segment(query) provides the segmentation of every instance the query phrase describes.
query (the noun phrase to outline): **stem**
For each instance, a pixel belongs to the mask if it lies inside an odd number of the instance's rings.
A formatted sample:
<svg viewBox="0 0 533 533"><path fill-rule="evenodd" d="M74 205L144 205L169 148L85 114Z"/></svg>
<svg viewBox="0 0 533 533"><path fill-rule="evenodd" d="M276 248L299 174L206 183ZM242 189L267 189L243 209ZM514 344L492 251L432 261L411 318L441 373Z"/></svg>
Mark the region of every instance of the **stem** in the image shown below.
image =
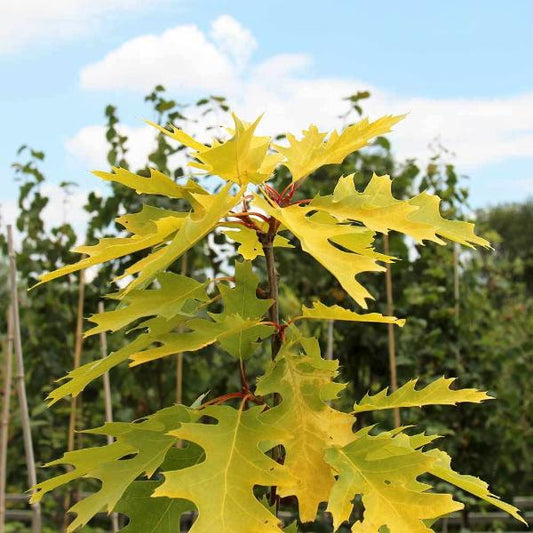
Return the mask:
<svg viewBox="0 0 533 533"><path fill-rule="evenodd" d="M390 323L387 324L388 338L388 348L390 372L391 383L390 388L393 393L398 388L397 383L396 353L395 338L394 325ZM390 263L386 263L386 287L387 309L387 316L393 316L393 303L392 284L391 267ZM393 412L394 420L394 427L397 428L401 426L400 413L399 408L394 408ZM389 250L389 239L387 234L384 234L384 252L386 256L390 255Z"/></svg>
<svg viewBox="0 0 533 533"><path fill-rule="evenodd" d="M277 221L272 217L269 222L269 231L264 234L260 234L259 237L265 255L268 281L268 296L274 301L268 312L269 318L272 323L279 324L280 320L279 313L279 274L276 268L273 244L277 228ZM281 348L283 340L283 329L277 328L275 333L271 336L271 356L274 360ZM277 516L279 511L279 496L277 495L276 486L272 486L270 490L270 504L275 506ZM278 445L272 449L272 458L278 462L282 462L281 451ZM273 402L274 406L278 405L280 402L279 394L274 394Z"/></svg>
<svg viewBox="0 0 533 533"><path fill-rule="evenodd" d="M265 256L266 262L268 282L268 297L274 301L268 312L269 320L275 324L279 324L279 275L276 268L273 245L275 234L275 220L271 219L269 223L269 229L268 233L259 236ZM282 340L282 332L278 329L275 334L271 337L271 354L273 360L281 348Z"/></svg>

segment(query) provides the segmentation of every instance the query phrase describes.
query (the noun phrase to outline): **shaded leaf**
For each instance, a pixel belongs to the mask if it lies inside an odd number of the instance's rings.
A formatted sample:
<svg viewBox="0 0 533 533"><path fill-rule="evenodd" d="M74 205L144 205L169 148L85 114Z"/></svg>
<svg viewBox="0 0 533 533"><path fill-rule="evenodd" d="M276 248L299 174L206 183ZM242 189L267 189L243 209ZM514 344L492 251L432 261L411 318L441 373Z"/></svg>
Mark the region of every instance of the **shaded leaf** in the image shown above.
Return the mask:
<svg viewBox="0 0 533 533"><path fill-rule="evenodd" d="M492 398L485 393L474 389L465 389L453 390L449 387L456 379L441 377L420 390L415 389L418 380L414 379L408 382L393 392L387 395L388 389L385 389L373 395L365 395L362 400L354 405L354 413L369 411L410 407L420 407L430 405L454 405L465 402L479 403Z"/></svg>

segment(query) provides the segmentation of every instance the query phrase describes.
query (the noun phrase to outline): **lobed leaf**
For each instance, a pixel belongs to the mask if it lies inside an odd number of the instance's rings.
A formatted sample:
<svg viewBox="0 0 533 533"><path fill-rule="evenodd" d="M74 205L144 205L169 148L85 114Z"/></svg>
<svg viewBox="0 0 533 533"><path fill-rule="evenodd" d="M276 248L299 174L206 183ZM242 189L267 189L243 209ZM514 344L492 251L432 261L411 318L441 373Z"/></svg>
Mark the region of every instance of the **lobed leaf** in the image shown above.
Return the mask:
<svg viewBox="0 0 533 533"><path fill-rule="evenodd" d="M93 171L94 175L106 181L114 181L135 190L139 194L146 194L166 196L172 198L186 198L190 193L203 194L208 194L203 188L194 181L190 180L184 185L179 185L169 177L158 170L153 168L149 168L150 177L144 177L133 173L126 169L117 167L112 167L113 172Z"/></svg>
<svg viewBox="0 0 533 533"><path fill-rule="evenodd" d="M391 229L410 236L420 243L427 239L442 245L444 241L438 236L469 246L476 244L487 247L490 243L474 233L474 223L444 219L440 213L440 198L424 192L408 200L397 200L392 194L392 181L388 175L380 176L374 174L363 192L356 191L353 174L339 179L332 195L315 197L309 206L324 211L342 221L351 220L361 222L368 228L377 232L386 233Z"/></svg>
<svg viewBox="0 0 533 533"><path fill-rule="evenodd" d="M454 405L465 402L478 403L492 398L485 393L474 389L464 389L454 390L449 387L456 379L441 377L420 390L415 390L418 380L414 379L406 383L395 391L387 395L388 389L385 389L373 395L366 394L360 402L354 404L354 413L398 408L419 407L430 405Z"/></svg>
<svg viewBox="0 0 533 533"><path fill-rule="evenodd" d="M368 433L370 428L365 428L355 434L355 440L343 448L332 448L326 451L326 459L339 475L331 492L327 510L332 514L335 530L348 520L353 508L352 501L356 495L361 495L364 512L363 520L355 523L351 531L359 533L374 533L385 527L389 533L428 533L432 531L423 521L435 519L463 508L463 504L453 501L451 495L429 493L430 486L417 480L419 476L427 472L433 463L433 459L422 452L407 445L405 440L393 432L372 436Z"/></svg>
<svg viewBox="0 0 533 533"><path fill-rule="evenodd" d="M46 466L65 464L73 466L71 471L47 480L36 485L31 498L32 503L40 501L46 493L78 478L87 477L95 478L101 481L100 489L72 506L68 511L77 515L67 529L67 533L71 532L84 525L101 510L111 512L128 487L141 475L151 477L164 460L169 450L176 443L176 437L169 434L169 431L178 428L181 423L193 420L195 413L181 406L175 406L161 410L140 423L108 423L101 427L85 432L102 435L110 435L116 438L114 442L102 447L89 448L65 453L61 459L53 461Z"/></svg>
<svg viewBox="0 0 533 533"><path fill-rule="evenodd" d="M88 319L98 325L84 333L88 336L105 331L116 331L137 320L142 317L159 316L168 320L181 313L186 303L192 300L207 302L209 299L206 292L208 282L201 283L189 277L169 272L162 272L157 277L159 288L148 290L133 290L125 296L120 292L107 296L112 299L121 300L123 305L114 310L95 314Z"/></svg>
<svg viewBox="0 0 533 533"><path fill-rule="evenodd" d="M259 184L270 178L275 167L281 162L282 156L268 153L270 142L270 137L262 137L253 135L261 118L257 118L253 123L246 123L233 114L235 128L232 133L232 137L226 141L221 143L215 141L212 146L203 145L184 132L175 128L171 131L155 124L150 123L162 132L196 151L192 154L200 163L193 162L188 165L202 170L209 174L215 175L243 186L249 183Z"/></svg>
<svg viewBox="0 0 533 533"><path fill-rule="evenodd" d="M314 520L320 503L327 500L334 483L334 473L324 457L325 450L332 445L343 446L353 439L352 429L355 419L347 413L343 413L329 406L328 401L335 399L344 386L334 381L338 373L338 361L321 359L318 340L309 338L301 338L295 329L288 330L289 338L263 377L259 379L256 393L260 395L279 393L282 400L280 404L264 413L263 421L272 427L281 430L291 430L282 442L286 451L285 466L294 476L278 486L277 492L281 497L296 496L298 500L300 519L305 522ZM298 343L303 344L305 355L299 354Z"/></svg>
<svg viewBox="0 0 533 533"><path fill-rule="evenodd" d="M254 495L253 486L271 486L286 483L290 476L285 466L279 464L262 452L259 445L263 442L280 443L284 436L283 432L266 424L261 420L262 406L254 407L245 411L241 408L237 410L227 406L210 406L201 411L202 415L216 419L217 424L186 423L171 434L175 437L198 444L205 450L205 461L200 464L177 471L164 472L165 482L154 492L154 497L180 498L194 502L199 514L190 533L210 533L214 531L222 533L277 532L281 531L279 519L268 510Z"/></svg>
<svg viewBox="0 0 533 533"><path fill-rule="evenodd" d="M372 313L360 314L336 305L328 306L318 301L314 301L312 307L302 306L302 315L293 319L293 321L301 319L332 320L359 322L388 323L396 324L402 328L405 323L405 319L400 319L390 316L384 316L379 313Z"/></svg>
<svg viewBox="0 0 533 533"><path fill-rule="evenodd" d="M293 134L287 134L288 146L275 145L274 148L286 158L283 163L291 173L293 182L297 182L310 174L317 169L324 165L342 162L350 154L366 146L371 139L389 132L394 125L404 118L404 116L385 116L375 121L371 122L366 118L357 123L346 128L339 134L334 130L325 141L327 133L321 133L315 125L311 125L308 130L303 131L301 140L297 140Z"/></svg>
<svg viewBox="0 0 533 533"><path fill-rule="evenodd" d="M373 272L386 270L377 261L389 261L393 259L372 249L374 233L366 228L339 224L336 219L323 213L314 213L315 209L309 206L303 207L296 205L283 208L275 206L256 196L254 200L255 204L279 221L299 239L303 250L311 255L334 275L346 292L363 308L367 308L366 299L372 298L371 294L355 279L356 275L365 272Z"/></svg>

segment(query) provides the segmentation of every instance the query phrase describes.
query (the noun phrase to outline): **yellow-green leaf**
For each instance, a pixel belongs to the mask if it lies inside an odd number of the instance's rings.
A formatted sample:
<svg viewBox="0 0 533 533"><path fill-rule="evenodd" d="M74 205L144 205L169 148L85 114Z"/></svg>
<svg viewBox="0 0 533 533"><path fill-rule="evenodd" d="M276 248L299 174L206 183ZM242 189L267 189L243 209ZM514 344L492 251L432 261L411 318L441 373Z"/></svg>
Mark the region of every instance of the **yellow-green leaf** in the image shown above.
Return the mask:
<svg viewBox="0 0 533 533"><path fill-rule="evenodd" d="M373 296L355 279L356 275L363 272L377 272L386 270L377 261L391 261L390 257L375 251L372 247L374 239L374 232L361 227L338 224L336 219L324 213L312 213L316 210L308 205L304 207L296 205L283 208L269 204L257 195L254 200L255 205L259 207L278 220L300 240L302 249L311 255L335 276L346 292L363 308L367 307L365 300Z"/></svg>
<svg viewBox="0 0 533 533"><path fill-rule="evenodd" d="M290 476L285 466L279 464L260 450L261 442L279 443L285 434L261 421L262 406L254 407L245 411L241 408L237 410L227 406L211 406L204 409L199 413L216 420L217 424L193 423L182 424L178 430L171 433L174 437L195 443L204 449L206 458L202 463L182 470L164 472L165 482L154 492L154 497L180 498L194 502L199 514L190 533L250 533L255 531L265 533L281 531L280 522L253 494L254 486L271 486L286 483Z"/></svg>
<svg viewBox="0 0 533 533"><path fill-rule="evenodd" d="M73 250L77 253L83 254L87 256L76 263L62 267L56 270L41 276L40 282L34 287L70 273L74 272L143 250L157 245L167 240L182 227L185 219L178 214L178 216L169 216L154 221L151 225L151 230L145 229L143 234L133 236L125 238L103 238L96 245L86 246L79 246Z"/></svg>
<svg viewBox="0 0 533 533"><path fill-rule="evenodd" d="M224 224L225 229L221 232L230 239L240 244L236 251L246 260L253 260L260 256L264 256L264 252L256 231L239 223L229 222ZM278 234L274 237L273 247L293 248L288 239ZM266 232L267 222L257 224Z"/></svg>
<svg viewBox="0 0 533 533"><path fill-rule="evenodd" d="M299 352L295 330L288 330L289 338L264 376L258 381L257 394L261 395L277 393L282 397L281 404L263 414L263 421L280 430L290 429L290 434L282 442L286 452L285 465L294 476L288 482L278 485L278 494L282 497L296 495L298 502L300 519L304 522L314 520L320 503L328 500L329 494L334 482L334 474L324 458L325 450L332 445L342 446L353 440L352 427L355 420L352 416L334 409L328 405L328 401L335 399L345 385L333 382L338 372L338 361L321 359L317 339L299 339L305 348L306 354L302 356Z"/></svg>
<svg viewBox="0 0 533 533"><path fill-rule="evenodd" d="M334 320L358 322L389 323L396 324L402 328L405 323L405 319L400 319L390 316L385 316L379 313L372 313L360 314L350 310L341 307L337 305L328 306L318 301L314 301L312 307L302 306L302 315L293 319L293 321L301 319L330 320Z"/></svg>
<svg viewBox="0 0 533 533"><path fill-rule="evenodd" d="M354 496L361 495L364 508L363 520L355 523L351 531L359 533L375 533L386 526L388 533L429 533L433 531L423 522L435 519L463 508L462 504L454 501L450 495L429 492L430 485L418 481L418 477L429 471L434 461L431 457L407 445L405 436L393 432L372 436L368 433L370 428L366 428L355 434L355 440L346 446L330 448L326 452L326 459L339 475L331 492L327 509L332 515L336 531L344 521L348 520L353 508Z"/></svg>
<svg viewBox="0 0 533 533"><path fill-rule="evenodd" d="M164 338L179 325L190 318L190 316L178 315L169 320L159 317L153 318L143 323L140 327L146 328L147 331L138 336L136 339L104 358L92 361L70 371L64 377L59 380L62 384L51 392L47 397L50 406L68 395L77 396L89 383L103 375L112 368L127 360L133 354L141 351L147 348L159 339Z"/></svg>
<svg viewBox="0 0 533 533"><path fill-rule="evenodd" d="M340 221L359 221L372 230L385 233L392 229L410 236L419 242L428 240L441 244L445 242L438 236L469 246L475 245L489 246L489 242L474 233L474 224L462 221L444 219L440 213L440 199L436 196L424 192L408 200L397 200L392 194L392 181L388 175L380 176L374 175L363 192L358 192L355 187L353 174L340 178L332 195L318 196L311 202L310 206L325 211Z"/></svg>
<svg viewBox="0 0 533 533"><path fill-rule="evenodd" d="M520 516L519 511L516 507L503 501L498 497L490 493L488 485L479 478L472 476L459 474L452 469L450 456L441 450L434 449L425 453L436 460L428 471L435 476L497 507L514 517L514 518L527 525L527 523L522 516Z"/></svg>
<svg viewBox="0 0 533 533"><path fill-rule="evenodd" d="M373 395L365 395L362 400L354 405L354 413L379 410L399 408L420 407L430 405L454 405L465 402L478 403L492 398L485 393L474 389L462 389L454 390L449 387L456 379L441 377L419 390L415 390L418 380L414 379L406 383L395 391L388 394L388 389L385 389Z"/></svg>
<svg viewBox="0 0 533 533"><path fill-rule="evenodd" d="M205 302L208 300L206 289L207 283L201 283L191 278L173 273L163 272L158 275L157 280L160 287L150 290L134 290L123 297L121 292L107 296L122 301L122 305L115 310L94 314L89 320L98 325L86 332L85 336L91 335L105 331L116 331L142 317L159 316L169 319L182 312L184 304L192 299Z"/></svg>
<svg viewBox="0 0 533 533"><path fill-rule="evenodd" d="M206 191L199 185L190 179L185 185L176 184L172 179L156 169L149 169L150 177L144 177L133 173L126 169L117 167L112 167L113 172L97 171L93 171L94 175L106 181L114 181L133 189L139 194L161 195L173 198L185 198L189 193L206 194Z"/></svg>
<svg viewBox="0 0 533 533"><path fill-rule="evenodd" d="M95 515L102 510L110 512L132 482L141 475L150 477L163 462L169 450L176 441L176 437L169 434L169 431L178 428L181 422L190 422L194 413L180 405L161 410L140 423L111 423L87 432L102 435L110 435L116 438L114 442L102 447L88 448L65 453L61 459L53 461L45 466L65 464L72 465L73 469L66 473L37 484L31 502L40 501L44 494L80 477L91 477L101 480L101 488L96 492L83 499L71 507L68 511L77 515L75 519L67 528L67 532L71 532L84 525Z"/></svg>
<svg viewBox="0 0 533 533"><path fill-rule="evenodd" d="M275 145L275 149L285 157L284 165L290 170L294 183L307 176L320 167L327 164L340 163L350 154L367 145L370 140L380 135L388 133L395 124L401 120L404 116L385 116L375 121L371 122L366 118L357 123L346 128L339 134L334 130L325 141L327 133L321 133L315 125L311 125L308 130L303 131L302 139L298 140L291 134L287 134L288 146Z"/></svg>
<svg viewBox="0 0 533 533"><path fill-rule="evenodd" d="M193 210L183 219L180 227L171 242L162 249L157 251L157 257L149 262L145 259L142 260L142 269L132 265L129 270L139 272L138 276L124 289L124 295L139 286L146 286L159 272L164 270L215 228L217 224L238 202L245 190L241 189L235 196L231 194L232 183L227 183L218 194L190 194L189 200L193 205Z"/></svg>
<svg viewBox="0 0 533 533"><path fill-rule="evenodd" d="M195 150L192 155L200 162L189 163L194 167L202 170L209 174L215 175L243 186L249 183L259 184L270 178L274 169L281 161L282 157L278 154L269 154L270 137L264 136L255 136L254 134L261 117L257 118L253 123L247 123L241 120L237 116L233 115L235 127L232 137L226 141L221 143L215 141L212 146L203 145L185 133L175 128L171 131L155 124L150 123L165 134L177 140L183 144Z"/></svg>

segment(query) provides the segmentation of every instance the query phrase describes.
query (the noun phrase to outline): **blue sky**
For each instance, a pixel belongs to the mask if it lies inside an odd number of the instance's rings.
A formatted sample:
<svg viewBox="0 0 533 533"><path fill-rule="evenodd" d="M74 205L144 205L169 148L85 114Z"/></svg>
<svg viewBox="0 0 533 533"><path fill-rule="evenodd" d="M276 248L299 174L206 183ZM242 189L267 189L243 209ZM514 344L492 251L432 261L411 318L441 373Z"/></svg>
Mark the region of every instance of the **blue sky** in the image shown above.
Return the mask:
<svg viewBox="0 0 533 533"><path fill-rule="evenodd" d="M142 100L147 88L161 82L177 100L188 101L206 93L226 93L237 110L247 118L265 111L264 130L270 133L303 127L310 120L325 129L336 127L342 97L366 87L375 95L365 108L372 117L386 113L411 112L392 138L400 157L428 158L427 146L437 135L455 154L459 171L469 175L473 206L523 199L533 194L533 33L529 27L533 18L533 2L461 1L433 2L421 1L308 1L120 0L55 0L44 7L39 0L22 0L4 9L0 27L0 110L4 125L1 131L0 200L4 220L14 217L16 189L10 168L18 145L26 143L47 153L44 168L52 184L71 179L81 185L72 206L80 206L87 189L104 187L87 174L89 169L105 165L101 136L104 105L116 103L140 160L145 152L147 135L142 122L149 112Z"/></svg>

